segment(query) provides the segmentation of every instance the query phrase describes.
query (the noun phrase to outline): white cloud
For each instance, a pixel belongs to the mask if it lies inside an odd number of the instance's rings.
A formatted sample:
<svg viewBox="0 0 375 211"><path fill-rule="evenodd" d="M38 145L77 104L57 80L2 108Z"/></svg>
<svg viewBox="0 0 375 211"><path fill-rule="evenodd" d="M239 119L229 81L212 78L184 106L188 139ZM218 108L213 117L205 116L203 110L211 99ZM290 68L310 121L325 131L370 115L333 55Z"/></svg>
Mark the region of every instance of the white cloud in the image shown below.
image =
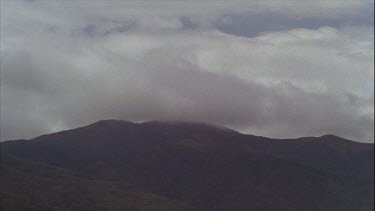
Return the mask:
<svg viewBox="0 0 375 211"><path fill-rule="evenodd" d="M5 1L2 40L2 111L3 139L34 136L66 127L70 128L102 119L119 118L139 121L157 119L206 121L230 126L259 135L278 137L291 137L315 135L330 133L364 141L373 140L373 28L369 26L339 26L335 27L322 25L318 29L298 28L279 31L265 32L253 37L241 37L218 30L213 23L227 13L249 13L276 12L301 18L306 17L336 18L358 14L367 3L326 1L298 3L291 1L279 6L275 1L253 1L246 3L233 1L190 3L164 1L153 3L139 1L133 2L114 1L110 4L102 1L94 2L80 1L76 3L38 1L32 2L21 2ZM185 28L181 17L187 17L199 28Z"/></svg>

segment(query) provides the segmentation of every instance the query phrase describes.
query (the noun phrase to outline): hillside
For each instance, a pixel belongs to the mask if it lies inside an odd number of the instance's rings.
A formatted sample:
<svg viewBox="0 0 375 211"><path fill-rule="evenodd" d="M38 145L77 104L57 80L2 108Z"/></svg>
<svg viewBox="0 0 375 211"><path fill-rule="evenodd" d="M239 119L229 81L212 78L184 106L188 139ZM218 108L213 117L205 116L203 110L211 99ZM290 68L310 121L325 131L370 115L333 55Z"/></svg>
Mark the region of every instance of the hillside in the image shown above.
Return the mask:
<svg viewBox="0 0 375 211"><path fill-rule="evenodd" d="M0 191L3 204L10 206L22 204L27 207L47 207L64 210L252 210L257 211L288 210L367 211L373 210L373 182L374 154L373 145L355 142L331 135L295 139L281 140L242 134L230 129L201 123L167 122L156 122L136 123L114 120L104 120L81 128L45 135L29 140L19 140L2 142L2 163L0 177ZM22 203L13 203L13 201L22 201ZM13 210L31 210L21 208Z"/></svg>

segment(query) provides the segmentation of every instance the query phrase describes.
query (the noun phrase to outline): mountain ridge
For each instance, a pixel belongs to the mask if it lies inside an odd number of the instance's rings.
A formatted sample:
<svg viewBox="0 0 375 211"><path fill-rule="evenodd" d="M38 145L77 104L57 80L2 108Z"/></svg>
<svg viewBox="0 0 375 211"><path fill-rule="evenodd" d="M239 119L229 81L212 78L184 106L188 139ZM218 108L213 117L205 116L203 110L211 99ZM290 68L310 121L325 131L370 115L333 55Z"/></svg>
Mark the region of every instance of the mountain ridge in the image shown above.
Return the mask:
<svg viewBox="0 0 375 211"><path fill-rule="evenodd" d="M64 207L56 197L62 197L59 193L68 192L86 202L79 207L81 211L84 206L111 211L111 206L105 207L102 200L97 199L90 206L85 196L74 192L81 189L93 196L100 195L109 200L113 197L115 207L126 206L110 194L112 189L123 197L138 197L147 201L149 196L152 203L159 208L145 207L145 203L132 203L134 210L160 210L164 206L175 206L177 210L255 210L260 211L283 210L293 211L302 210L308 211L353 210L367 211L373 209L373 165L373 144L364 144L329 135L320 137L308 137L296 139L275 139L243 134L230 129L224 129L202 123L168 123L157 121L139 123L117 120L104 120L78 128L40 136L33 139L1 142L4 166L16 175L26 171L36 183L51 183L57 192L48 201L54 206L76 210L73 199L67 199L71 207ZM12 178L0 172L4 180L2 184L14 184L13 186L0 187L0 192L8 196L19 196ZM48 196L28 188L23 176L17 176L25 185L24 190L43 198ZM117 183L131 184L136 190L117 190ZM60 180L67 185L72 178L77 182L74 189L58 185ZM74 177L65 176L61 171L73 173ZM45 192L53 191L44 184ZM46 171L44 166L50 166L51 170ZM143 190L150 194L139 195ZM13 162L14 158L22 162ZM37 200L31 204L39 204ZM51 177L50 171L55 172Z"/></svg>
<svg viewBox="0 0 375 211"><path fill-rule="evenodd" d="M28 140L32 140L40 138L45 136L67 132L74 130L90 127L102 125L103 126L107 124L114 125L124 125L122 126L129 125L154 125L156 124L174 126L199 126L208 127L214 129L219 129L233 132L249 136L257 137L265 139L274 140L284 141L299 140L303 141L305 140L332 139L357 143L369 145L375 144L371 142L362 142L341 137L337 135L329 134L325 134L317 136L307 136L292 138L271 138L264 136L260 136L253 134L243 133L228 127L210 123L195 121L181 121L159 120L155 120L140 122L133 122L128 120L114 119L104 119L78 127L45 134L28 139L20 139L4 140L3 142L13 141Z"/></svg>

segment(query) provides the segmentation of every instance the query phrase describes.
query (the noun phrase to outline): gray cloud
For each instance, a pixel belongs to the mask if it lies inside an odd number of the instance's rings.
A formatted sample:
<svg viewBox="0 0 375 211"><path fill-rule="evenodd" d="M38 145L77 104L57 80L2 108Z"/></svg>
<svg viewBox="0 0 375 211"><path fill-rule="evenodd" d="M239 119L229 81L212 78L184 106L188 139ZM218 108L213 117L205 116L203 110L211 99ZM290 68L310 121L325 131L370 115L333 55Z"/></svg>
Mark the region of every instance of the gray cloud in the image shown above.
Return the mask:
<svg viewBox="0 0 375 211"><path fill-rule="evenodd" d="M317 135L330 133L361 141L373 141L373 104L373 40L372 11L366 9L370 2L323 1L299 3L288 1L282 6L273 1L244 3L235 1L188 3L173 1L144 2L113 1L109 4L102 1L78 1L74 3L42 1L5 1L3 7L1 49L2 54L1 109L2 140L14 138L30 138L41 134L79 126L103 119L113 118L137 121L157 120L177 120L202 121L225 125L249 133L280 138ZM264 19L268 23L259 23Z"/></svg>
<svg viewBox="0 0 375 211"><path fill-rule="evenodd" d="M367 25L371 26L374 24L373 19L374 14L373 5L369 5L363 4L355 15L351 14L344 14L340 16L310 16L306 17L299 15L287 14L283 11L269 11L255 12L236 14L226 14L217 19L214 23L218 29L226 33L242 36L252 37L260 34L261 33L284 30L289 30L295 28L303 28L316 29L322 26L339 27L350 25Z"/></svg>

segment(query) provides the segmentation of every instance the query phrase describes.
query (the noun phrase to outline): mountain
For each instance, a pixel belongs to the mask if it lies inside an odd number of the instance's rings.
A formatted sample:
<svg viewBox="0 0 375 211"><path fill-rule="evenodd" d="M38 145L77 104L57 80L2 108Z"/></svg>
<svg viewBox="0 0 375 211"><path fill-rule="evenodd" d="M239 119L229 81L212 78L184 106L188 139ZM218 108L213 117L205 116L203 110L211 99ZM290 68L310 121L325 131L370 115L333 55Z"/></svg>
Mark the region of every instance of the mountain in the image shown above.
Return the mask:
<svg viewBox="0 0 375 211"><path fill-rule="evenodd" d="M243 134L227 128L201 123L177 122L153 122L138 123L116 120L104 120L84 127L41 136L30 140L18 140L1 142L2 152L2 162L0 176L0 197L5 210L214 210L295 211L299 210L310 211L333 211L374 211L374 173L374 151L373 144L359 143L331 135L293 139L275 139Z"/></svg>

